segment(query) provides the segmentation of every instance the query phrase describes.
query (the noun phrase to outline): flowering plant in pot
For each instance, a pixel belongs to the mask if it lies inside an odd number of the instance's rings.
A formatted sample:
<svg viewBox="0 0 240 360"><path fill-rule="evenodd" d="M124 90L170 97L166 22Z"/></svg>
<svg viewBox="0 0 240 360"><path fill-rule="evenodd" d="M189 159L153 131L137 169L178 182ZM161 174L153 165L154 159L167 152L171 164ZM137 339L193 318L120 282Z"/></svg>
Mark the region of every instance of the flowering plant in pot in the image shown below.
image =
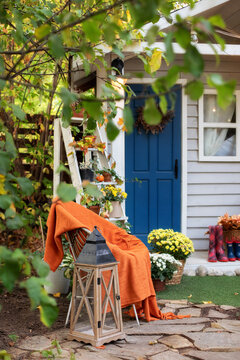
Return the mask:
<svg viewBox="0 0 240 360"><path fill-rule="evenodd" d="M116 218L120 218L122 215L122 209L120 203L124 201L127 197L127 193L121 190L123 189L117 187L113 185L108 185L101 188L104 198L107 203L107 204L111 203L111 208L109 205L109 217Z"/></svg>
<svg viewBox="0 0 240 360"><path fill-rule="evenodd" d="M148 242L152 251L162 253L167 253L174 256L175 259L180 260L185 260L194 251L193 242L185 235L179 232L175 232L174 230L170 229L155 229L150 232L148 236Z"/></svg>
<svg viewBox="0 0 240 360"><path fill-rule="evenodd" d="M99 214L103 201L103 196L102 194L96 195L89 193L87 189L85 188L84 188L81 199L80 204L81 202L81 205L85 206L97 214Z"/></svg>
<svg viewBox="0 0 240 360"><path fill-rule="evenodd" d="M118 188L114 185L108 185L103 187L102 186L101 190L106 201L107 200L112 201L116 201L123 202L127 197L127 193L121 190L123 189L119 188Z"/></svg>
<svg viewBox="0 0 240 360"><path fill-rule="evenodd" d="M154 286L157 292L158 287L157 286L161 285L155 280L159 280L161 282L165 282L165 280L171 280L173 276L177 269L177 267L181 265L181 262L175 259L172 255L163 253L162 254L156 253L151 253L150 255L151 267L151 274ZM163 288L165 287L163 283Z"/></svg>

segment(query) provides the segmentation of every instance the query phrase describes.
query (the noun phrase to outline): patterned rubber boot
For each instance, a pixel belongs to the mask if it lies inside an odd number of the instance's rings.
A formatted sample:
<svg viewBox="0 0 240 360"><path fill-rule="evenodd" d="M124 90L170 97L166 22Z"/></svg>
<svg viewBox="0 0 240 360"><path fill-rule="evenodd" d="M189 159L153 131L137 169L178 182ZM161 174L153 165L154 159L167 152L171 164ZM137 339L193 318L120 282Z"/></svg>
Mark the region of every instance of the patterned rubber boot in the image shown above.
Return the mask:
<svg viewBox="0 0 240 360"><path fill-rule="evenodd" d="M233 242L227 242L227 246L228 260L231 261L236 261L235 254L234 256Z"/></svg>
<svg viewBox="0 0 240 360"><path fill-rule="evenodd" d="M234 248L234 253L237 261L238 259L240 262L240 242L235 242L233 246Z"/></svg>
<svg viewBox="0 0 240 360"><path fill-rule="evenodd" d="M217 262L216 251L215 246L216 242L215 237L215 227L213 226L209 226L209 243L208 260L210 262Z"/></svg>
<svg viewBox="0 0 240 360"><path fill-rule="evenodd" d="M221 262L227 262L228 260L227 255L226 257L223 245L223 230L221 226L217 225L216 227L215 225L215 229L216 247L216 252L217 260Z"/></svg>

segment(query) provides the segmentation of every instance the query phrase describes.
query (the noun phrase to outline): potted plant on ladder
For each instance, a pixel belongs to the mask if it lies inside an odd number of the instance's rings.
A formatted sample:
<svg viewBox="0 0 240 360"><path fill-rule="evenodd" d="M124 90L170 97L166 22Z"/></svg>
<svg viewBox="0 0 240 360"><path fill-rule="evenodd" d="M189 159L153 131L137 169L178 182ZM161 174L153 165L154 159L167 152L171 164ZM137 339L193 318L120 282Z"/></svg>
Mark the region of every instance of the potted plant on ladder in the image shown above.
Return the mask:
<svg viewBox="0 0 240 360"><path fill-rule="evenodd" d="M126 199L127 195L127 193L121 190L123 189L117 187L113 185L108 185L103 187L102 186L101 190L103 194L105 201L111 202L111 210L109 214L109 217L112 218L119 218L122 216L122 212L121 203Z"/></svg>
<svg viewBox="0 0 240 360"><path fill-rule="evenodd" d="M75 147L77 149L81 149L79 150L83 152L83 161L79 164L80 168L80 173L82 180L87 180L91 182L95 179L94 178L95 162L91 160L87 161L86 159L86 155L90 148L91 149L95 149L100 152L103 153L105 149L106 145L104 142L96 142L96 137L97 136L89 134L85 134L82 139L78 141L74 141L68 145Z"/></svg>

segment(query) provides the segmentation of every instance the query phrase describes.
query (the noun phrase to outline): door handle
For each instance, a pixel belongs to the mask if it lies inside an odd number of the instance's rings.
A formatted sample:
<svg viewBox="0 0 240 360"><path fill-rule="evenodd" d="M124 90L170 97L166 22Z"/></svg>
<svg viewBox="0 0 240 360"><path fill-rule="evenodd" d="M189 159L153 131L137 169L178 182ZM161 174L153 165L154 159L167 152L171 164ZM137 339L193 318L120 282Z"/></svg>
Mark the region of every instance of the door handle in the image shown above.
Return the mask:
<svg viewBox="0 0 240 360"><path fill-rule="evenodd" d="M174 172L175 179L179 178L178 177L178 159L175 159L175 163Z"/></svg>

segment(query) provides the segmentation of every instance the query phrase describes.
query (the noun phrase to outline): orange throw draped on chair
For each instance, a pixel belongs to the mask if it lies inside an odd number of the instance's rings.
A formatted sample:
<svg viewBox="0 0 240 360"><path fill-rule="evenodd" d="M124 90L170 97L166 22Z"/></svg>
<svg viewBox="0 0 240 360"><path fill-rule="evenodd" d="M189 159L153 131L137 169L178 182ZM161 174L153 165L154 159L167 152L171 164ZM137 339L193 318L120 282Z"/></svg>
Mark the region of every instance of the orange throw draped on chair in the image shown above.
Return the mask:
<svg viewBox="0 0 240 360"><path fill-rule="evenodd" d="M128 305L136 304L139 314L143 312L146 320L169 319L181 318L186 316L177 316L172 313L167 313L163 314L157 306L156 296L151 277L151 267L149 253L147 248L142 241L122 229L82 206L73 202L64 203L59 200L55 199L51 207L47 222L48 229L44 259L49 265L52 271L55 271L61 263L63 256L63 251L61 239L61 235L67 231L83 227L92 231L96 225L105 239L108 246L116 259L119 263L118 267L121 301L122 308Z"/></svg>

